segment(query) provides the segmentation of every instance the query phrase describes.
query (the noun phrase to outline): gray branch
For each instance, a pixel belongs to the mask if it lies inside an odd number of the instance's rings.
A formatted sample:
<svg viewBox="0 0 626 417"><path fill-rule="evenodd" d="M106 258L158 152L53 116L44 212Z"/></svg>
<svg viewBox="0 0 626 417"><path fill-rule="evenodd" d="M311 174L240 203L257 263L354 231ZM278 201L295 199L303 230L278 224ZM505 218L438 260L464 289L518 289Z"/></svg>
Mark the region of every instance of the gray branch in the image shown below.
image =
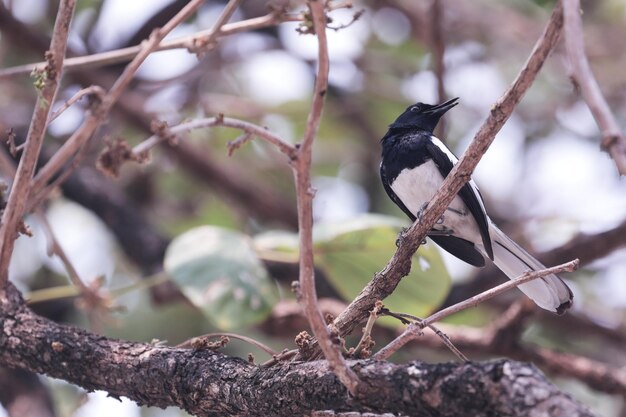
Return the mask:
<svg viewBox="0 0 626 417"><path fill-rule="evenodd" d="M359 397L351 397L324 361L293 363L265 368L210 350L178 349L106 338L75 327L57 324L35 314L25 306L19 293L9 282L4 297L0 299L0 366L25 369L65 380L91 390L105 390L115 397L125 396L141 404L160 407L177 406L197 416L278 416L307 415L320 410L367 412L417 416L539 416L588 417L594 414L550 383L533 365L507 360L460 363L429 364L418 362L399 365L381 361L350 361L349 365L363 383L365 389Z"/></svg>

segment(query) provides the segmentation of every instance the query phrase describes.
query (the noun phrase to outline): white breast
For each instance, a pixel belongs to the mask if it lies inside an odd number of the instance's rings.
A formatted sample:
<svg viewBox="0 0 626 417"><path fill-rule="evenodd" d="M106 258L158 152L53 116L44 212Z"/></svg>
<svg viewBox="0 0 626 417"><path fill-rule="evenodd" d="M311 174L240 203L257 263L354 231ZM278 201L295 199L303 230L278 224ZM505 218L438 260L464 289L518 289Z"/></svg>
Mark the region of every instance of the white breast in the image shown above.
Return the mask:
<svg viewBox="0 0 626 417"><path fill-rule="evenodd" d="M424 205L432 199L444 179L439 170L431 159L421 165L410 169L404 169L391 184L391 188L412 214L416 215ZM438 224L433 228L438 229L443 226L453 230L455 236L477 243L482 245L482 239L476 222L461 199L457 194L443 217L443 224Z"/></svg>
<svg viewBox="0 0 626 417"><path fill-rule="evenodd" d="M430 201L441 184L443 180L443 178L433 161L429 160L421 165L414 168L402 170L393 182L391 188L411 213L416 214L426 202Z"/></svg>

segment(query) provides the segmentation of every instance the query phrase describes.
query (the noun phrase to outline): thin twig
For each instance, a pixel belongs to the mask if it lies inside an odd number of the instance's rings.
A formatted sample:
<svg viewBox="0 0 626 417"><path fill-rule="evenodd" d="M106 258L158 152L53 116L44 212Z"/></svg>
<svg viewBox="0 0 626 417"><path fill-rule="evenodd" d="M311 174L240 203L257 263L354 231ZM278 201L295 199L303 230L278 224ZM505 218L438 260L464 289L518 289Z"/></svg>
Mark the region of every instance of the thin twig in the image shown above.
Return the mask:
<svg viewBox="0 0 626 417"><path fill-rule="evenodd" d="M507 291L524 283L553 274L558 274L564 272L571 272L577 269L580 260L576 259L569 262L556 266L537 271L526 272L521 276L513 280L510 280L495 287L454 305L439 311L435 313L423 320L422 324L426 326L467 308L475 306L497 295Z"/></svg>
<svg viewBox="0 0 626 417"><path fill-rule="evenodd" d="M101 98L105 95L105 91L102 87L94 85L80 90L75 94L68 100L58 109L52 114L50 116L48 120L48 124L52 123L58 117L66 110L83 97L87 95L95 94L97 96Z"/></svg>
<svg viewBox="0 0 626 417"><path fill-rule="evenodd" d="M312 145L318 129L328 83L329 62L326 32L327 19L325 13L325 0L312 0L308 2L318 43L318 70L313 94L313 98L302 143L298 151L296 160L292 165L295 177L297 200L300 251L299 278L301 293L300 301L311 328L330 367L342 383L354 396L358 391L359 379L348 365L337 346L333 341L318 305L315 282L312 228L313 224L312 209L313 192L310 175L312 155Z"/></svg>
<svg viewBox="0 0 626 417"><path fill-rule="evenodd" d="M90 112L81 126L61 147L40 170L37 175L32 181L32 187L36 193L43 189L46 185L59 171L84 145L92 136L106 118L110 110L126 88L140 66L145 60L158 46L165 36L194 13L204 0L192 0L160 29L155 29L147 40L142 43L140 50L118 78L94 111Z"/></svg>
<svg viewBox="0 0 626 417"><path fill-rule="evenodd" d="M383 308L382 302L377 302L373 309L371 311L367 321L366 325L363 330L363 334L357 345L353 350L353 354L356 358L364 345L368 344L371 339L371 334L373 327Z"/></svg>
<svg viewBox="0 0 626 417"><path fill-rule="evenodd" d="M174 347L184 349L193 347L197 340L202 339L207 339L218 337L227 337L240 340L248 343L262 350L271 356L276 356L280 354L274 350L261 342L249 337L237 334L231 333L210 333L194 337L187 340Z"/></svg>
<svg viewBox="0 0 626 417"><path fill-rule="evenodd" d="M280 353L276 355L273 355L272 359L269 360L259 365L262 367L269 367L279 363L282 361L285 361L290 359L297 355L299 351L298 349L294 349L290 350L285 349Z"/></svg>
<svg viewBox="0 0 626 417"><path fill-rule="evenodd" d="M79 275L76 269L63 249L45 215L41 209L37 209L35 214L43 227L46 236L48 240L48 256L56 255L61 261L66 270L68 276L71 283L77 290L80 297L78 305L84 310L90 323L90 327L96 331L100 328L100 321L102 314L117 308L113 303L111 298L107 294L101 295L101 287L102 281L98 279L94 280L91 285L86 285Z"/></svg>
<svg viewBox="0 0 626 417"><path fill-rule="evenodd" d="M0 227L0 272L0 293L7 276L8 265L13 251L18 225L22 218L31 189L30 184L40 152L46 128L51 105L54 101L58 90L67 44L69 29L74 11L76 0L64 0L60 2L51 42L50 50L46 54L47 62L45 71L37 75L42 83L25 143L25 148L19 163L14 181L2 219Z"/></svg>
<svg viewBox="0 0 626 417"><path fill-rule="evenodd" d="M242 146L246 143L252 140L253 136L250 132L245 132L233 141L229 141L227 144L228 156L232 156L233 153Z"/></svg>
<svg viewBox="0 0 626 417"><path fill-rule="evenodd" d="M405 345L411 341L419 337L422 333L422 328L416 320L415 322L411 322L401 334L388 344L379 350L373 357L374 360L387 360L392 354L396 352Z"/></svg>
<svg viewBox="0 0 626 417"><path fill-rule="evenodd" d="M578 259L553 267L537 271L527 272L515 279L509 281L475 296L435 313L425 319L417 321L407 327L405 331L376 354L374 358L382 360L386 359L411 340L415 339L415 334L419 331L446 317L463 310L477 305L495 296L527 282L544 277L551 274L556 274L564 272L571 272L577 268L579 262Z"/></svg>
<svg viewBox="0 0 626 417"><path fill-rule="evenodd" d="M206 36L201 38L195 38L186 46L189 50L197 53L213 49L215 46L216 39L222 34L222 28L232 16L242 0L232 0L227 3L222 12L213 26L210 33Z"/></svg>
<svg viewBox="0 0 626 417"><path fill-rule="evenodd" d="M462 361L467 362L468 358L454 345L449 337L441 330L437 327L431 324L424 327L427 327L436 335L441 338L442 343L458 358ZM384 309L383 314L396 318L407 324L410 324L414 322L420 325L420 328L422 328L421 324L423 319L409 314L392 312ZM424 335L420 332L413 332L414 339L415 339ZM381 357L377 356L375 357L378 359Z"/></svg>
<svg viewBox="0 0 626 417"><path fill-rule="evenodd" d="M572 69L572 76L581 90L582 94L602 133L602 148L607 150L614 160L620 175L626 175L626 137L622 131L603 95L590 67L585 51L580 4L580 0L563 0L564 34L566 49Z"/></svg>
<svg viewBox="0 0 626 417"><path fill-rule="evenodd" d="M122 63L130 61L142 51L142 44L86 56L68 58L65 62L64 69L70 71ZM265 28L287 21L302 21L302 16L298 15L280 14L274 12L267 15L233 23L225 24L218 33L218 37ZM215 34L213 28L168 41L160 42L154 51L161 51L179 49L188 49L189 45L202 44ZM6 79L20 75L27 75L44 67L46 62L38 62L4 69L0 71L0 80Z"/></svg>
<svg viewBox="0 0 626 417"><path fill-rule="evenodd" d="M34 191L29 198L26 211L29 212L40 205L55 188L58 187L65 182L77 167L79 167L89 148L87 141L77 152L71 163L71 166L63 172L57 175L51 182L47 184L41 189Z"/></svg>
<svg viewBox="0 0 626 417"><path fill-rule="evenodd" d="M431 324L426 326L433 331L442 341L447 348L459 359L464 362L469 362L469 359L455 346L451 340L448 335L438 328Z"/></svg>
<svg viewBox="0 0 626 417"><path fill-rule="evenodd" d="M176 126L169 127L169 131L174 134L182 133L197 129L210 127L221 126L239 129L245 132L263 139L277 147L283 153L291 159L295 157L296 151L295 147L267 129L257 125L244 121L232 118L224 117L211 117L209 118L199 119L180 124ZM151 149L164 140L164 138L158 135L153 135L133 148L134 155L144 155Z"/></svg>
<svg viewBox="0 0 626 417"><path fill-rule="evenodd" d="M421 220L414 223L401 240L398 249L388 264L362 291L359 295L333 323L342 335L350 333L356 325L364 320L376 300L382 300L392 293L400 281L410 270L412 256L435 222L454 198L462 186L469 180L474 169L526 91L531 85L553 47L557 43L562 25L562 11L560 1L555 7L548 23L524 66L510 87L492 108L490 114L477 133L460 160L445 180L423 214Z"/></svg>
<svg viewBox="0 0 626 417"><path fill-rule="evenodd" d="M430 41L434 64L434 71L437 82L437 90L438 102L443 102L446 97L444 80L445 70L444 56L445 50L445 43L443 37L443 13L441 0L432 0L430 8ZM435 135L443 140L446 129L445 119L441 119L435 131Z"/></svg>
<svg viewBox="0 0 626 417"><path fill-rule="evenodd" d="M41 209L34 211L37 218L43 227L44 232L48 240L48 256L57 255L62 262L68 274L71 283L79 289L80 293L84 294L90 291L81 278L74 266L58 241L54 232L45 215Z"/></svg>

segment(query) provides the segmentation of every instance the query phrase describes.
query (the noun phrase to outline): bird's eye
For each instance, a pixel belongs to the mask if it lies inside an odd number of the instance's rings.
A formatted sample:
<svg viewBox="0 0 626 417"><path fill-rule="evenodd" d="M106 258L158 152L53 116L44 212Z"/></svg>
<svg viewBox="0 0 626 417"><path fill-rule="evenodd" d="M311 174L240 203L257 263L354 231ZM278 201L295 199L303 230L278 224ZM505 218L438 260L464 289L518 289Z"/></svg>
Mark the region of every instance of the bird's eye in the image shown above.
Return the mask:
<svg viewBox="0 0 626 417"><path fill-rule="evenodd" d="M417 106L412 106L410 109L411 112L419 112L421 110L420 106L419 106L415 105Z"/></svg>

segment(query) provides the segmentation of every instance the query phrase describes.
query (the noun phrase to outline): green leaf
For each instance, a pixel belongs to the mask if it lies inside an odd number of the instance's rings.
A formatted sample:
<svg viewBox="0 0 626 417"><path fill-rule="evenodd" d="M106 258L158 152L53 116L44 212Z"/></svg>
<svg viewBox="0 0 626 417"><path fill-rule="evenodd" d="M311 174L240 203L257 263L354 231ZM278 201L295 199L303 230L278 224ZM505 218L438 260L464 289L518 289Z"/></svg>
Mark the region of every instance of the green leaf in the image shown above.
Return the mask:
<svg viewBox="0 0 626 417"><path fill-rule="evenodd" d="M349 221L335 224L323 224L316 228L314 249L317 265L325 271L330 281L340 294L348 300L354 299L373 277L375 273L381 270L393 255L396 249L395 242L399 231L405 223L396 218L378 215L366 215ZM443 301L450 288L451 280L439 253L432 243L421 246L414 258L411 273L403 279L392 295L383 301L386 307L393 311L406 313L421 317L428 315ZM389 318L382 318L379 323L391 326L401 326L397 320Z"/></svg>
<svg viewBox="0 0 626 417"><path fill-rule="evenodd" d="M173 240L166 252L164 263L165 270L178 285L189 300L203 312L208 319L221 329L226 330L236 329L258 323L266 318L277 298L277 291L266 270L254 251L251 239L241 233L211 226L203 226L192 229Z"/></svg>
<svg viewBox="0 0 626 417"><path fill-rule="evenodd" d="M256 253L262 259L266 261L270 261L290 263L298 263L299 259L299 240L297 234L285 231L269 231L257 235L253 237L253 242Z"/></svg>

